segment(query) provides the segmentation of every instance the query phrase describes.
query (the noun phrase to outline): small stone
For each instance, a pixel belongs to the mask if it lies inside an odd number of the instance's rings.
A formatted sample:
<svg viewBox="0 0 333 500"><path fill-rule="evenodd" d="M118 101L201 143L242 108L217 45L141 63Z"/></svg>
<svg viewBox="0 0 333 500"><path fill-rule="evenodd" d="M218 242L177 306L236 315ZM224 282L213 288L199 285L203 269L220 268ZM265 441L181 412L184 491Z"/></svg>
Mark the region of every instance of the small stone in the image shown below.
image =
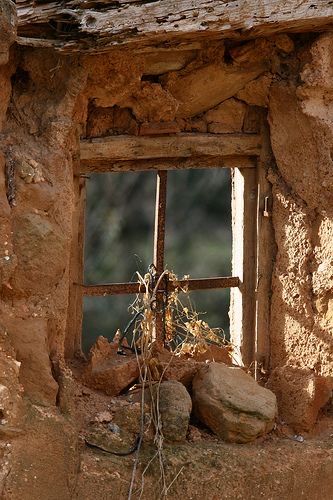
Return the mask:
<svg viewBox="0 0 333 500"><path fill-rule="evenodd" d="M10 402L10 393L7 387L3 385L0 385L0 412L3 417L4 417L8 414Z"/></svg>
<svg viewBox="0 0 333 500"><path fill-rule="evenodd" d="M97 422L109 422L112 420L112 416L111 413L107 411L104 411L96 415L94 420Z"/></svg>
<svg viewBox="0 0 333 500"><path fill-rule="evenodd" d="M276 397L272 392L258 385L254 379L240 368L226 366L225 364L213 362L199 370L193 380L193 403L195 413L199 420L206 425L219 437L226 441L241 443L249 442L273 430L277 410Z"/></svg>
<svg viewBox="0 0 333 500"><path fill-rule="evenodd" d="M190 442L197 442L202 440L202 436L200 430L196 427L192 425L189 425L188 433L187 437Z"/></svg>
<svg viewBox="0 0 333 500"><path fill-rule="evenodd" d="M154 387L154 399L156 403L158 397L158 407L162 423L162 432L166 441L177 442L186 440L192 406L191 398L184 385L177 381L166 381Z"/></svg>
<svg viewBox="0 0 333 500"><path fill-rule="evenodd" d="M193 355L188 359L192 359L193 361L206 362L213 362L211 361L219 362L223 362L224 364L231 365L232 363L231 352L232 354L232 349L230 345L222 346L215 345L207 345L206 351L202 351L194 352Z"/></svg>
<svg viewBox="0 0 333 500"><path fill-rule="evenodd" d="M186 388L190 388L194 376L203 363L198 362L191 359L187 359L185 356L177 357L166 349L155 344L151 348L152 359L156 368L156 369L152 371L151 375L154 380L159 381L162 377L164 381L175 380L182 383Z"/></svg>
<svg viewBox="0 0 333 500"><path fill-rule="evenodd" d="M108 424L108 428L109 428L111 432L118 434L120 433L120 429L118 425L112 422L109 422Z"/></svg>
<svg viewBox="0 0 333 500"><path fill-rule="evenodd" d="M287 54L293 52L295 48L294 43L290 37L286 34L280 34L273 37L273 41L274 41L276 47L281 51Z"/></svg>

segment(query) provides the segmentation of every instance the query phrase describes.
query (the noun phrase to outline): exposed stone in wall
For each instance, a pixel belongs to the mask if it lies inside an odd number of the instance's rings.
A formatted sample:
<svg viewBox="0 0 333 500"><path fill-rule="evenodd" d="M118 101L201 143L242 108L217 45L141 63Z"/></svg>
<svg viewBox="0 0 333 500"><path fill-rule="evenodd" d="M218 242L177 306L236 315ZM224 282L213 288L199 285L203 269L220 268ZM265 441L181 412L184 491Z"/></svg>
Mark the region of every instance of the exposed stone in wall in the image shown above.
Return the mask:
<svg viewBox="0 0 333 500"><path fill-rule="evenodd" d="M250 82L241 90L236 94L236 97L250 105L265 107L267 107L268 103L269 95L269 90L272 83L273 77L272 73L267 73Z"/></svg>
<svg viewBox="0 0 333 500"><path fill-rule="evenodd" d="M75 60L61 58L49 52L28 51L17 58L17 67L12 76L12 91L6 122L3 127L2 146L4 153L1 165L3 174L1 185L1 240L2 250L0 270L2 289L2 299L0 306L2 321L21 363L19 376L26 393L33 401L45 404L56 404L57 386L52 374L50 356L61 355L63 349L68 299L68 272L72 222L71 218L73 198L72 187L73 178L71 157L76 148L75 124L72 118L76 97L85 84L85 73ZM2 122L4 122L5 104L8 100L9 71L7 71L7 84L1 89L4 93ZM9 204L8 191L8 177L10 173L15 197Z"/></svg>
<svg viewBox="0 0 333 500"><path fill-rule="evenodd" d="M226 49L221 41L199 51L191 52L190 58L183 56L184 66L177 71L170 71L160 75L156 69L151 75L147 73L150 64L148 56L119 52L91 57L86 56L83 60L89 74L85 94L90 103L89 107L88 130L89 136L101 136L107 133L117 133L117 126L115 122L115 110L129 109L139 126L143 124L142 132L138 132L134 124L120 127L119 131L132 134L141 133L146 135L150 129L154 133L158 132L158 123L161 123L160 129L161 133L174 133L178 131L220 133L241 131L246 102L252 105L266 106L268 90L273 78L269 70L279 66L279 58L293 49L293 42L286 35L268 40L262 39ZM228 101L223 124L221 118L214 121L208 114L210 109ZM231 98L239 91L244 93L239 95L238 104ZM232 123L235 112L237 116L236 122ZM203 116L207 110L208 118ZM152 127L145 124L154 123ZM174 124L175 118L179 127ZM227 118L232 121L226 123Z"/></svg>
<svg viewBox="0 0 333 500"><path fill-rule="evenodd" d="M204 117L208 124L208 132L213 133L238 133L242 132L244 120L246 112L246 106L244 103L233 98L231 98L205 113Z"/></svg>
<svg viewBox="0 0 333 500"><path fill-rule="evenodd" d="M268 385L271 390L276 393L279 403L279 416L281 421L285 421L298 432L302 433L310 431L313 427L317 420L319 412L328 402L331 398L333 386L333 377L328 378L317 375L311 369L301 369L294 366L287 365L273 369Z"/></svg>

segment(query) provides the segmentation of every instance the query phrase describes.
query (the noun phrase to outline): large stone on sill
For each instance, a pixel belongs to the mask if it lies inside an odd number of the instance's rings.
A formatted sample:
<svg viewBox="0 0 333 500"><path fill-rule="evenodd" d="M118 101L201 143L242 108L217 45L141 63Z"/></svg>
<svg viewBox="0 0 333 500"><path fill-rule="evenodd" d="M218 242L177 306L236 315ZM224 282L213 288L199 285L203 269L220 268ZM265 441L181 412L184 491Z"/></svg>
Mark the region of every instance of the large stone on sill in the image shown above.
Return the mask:
<svg viewBox="0 0 333 500"><path fill-rule="evenodd" d="M154 385L154 404L156 404L161 418L163 436L166 441L173 442L178 442L186 440L192 406L191 398L184 385L177 381L173 380L174 381L167 381Z"/></svg>
<svg viewBox="0 0 333 500"><path fill-rule="evenodd" d="M119 394L133 383L139 376L139 360L134 353L123 356L117 354L117 343L109 343L106 338L100 336L90 351L89 362L85 374L85 382L88 386L102 391L109 395L115 396Z"/></svg>
<svg viewBox="0 0 333 500"><path fill-rule="evenodd" d="M199 370L193 380L193 401L194 411L199 420L206 425L217 435L225 441L240 443L250 442L272 430L277 412L276 398L273 392L258 385L252 377L244 372L241 368L229 367L221 363L213 362Z"/></svg>

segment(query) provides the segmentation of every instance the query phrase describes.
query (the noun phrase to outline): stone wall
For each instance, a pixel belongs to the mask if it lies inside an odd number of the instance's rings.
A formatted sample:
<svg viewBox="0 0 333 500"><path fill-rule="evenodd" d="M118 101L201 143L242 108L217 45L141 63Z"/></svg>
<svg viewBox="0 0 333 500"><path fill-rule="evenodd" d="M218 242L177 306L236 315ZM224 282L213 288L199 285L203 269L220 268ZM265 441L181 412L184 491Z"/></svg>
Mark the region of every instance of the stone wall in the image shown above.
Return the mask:
<svg viewBox="0 0 333 500"><path fill-rule="evenodd" d="M61 416L59 385L67 371L64 356L66 337L72 334L67 325L74 204L73 165L79 154L79 137L99 137L112 134L150 135L182 132L219 133L253 133L259 130L260 107L268 111L273 157L269 177L273 190L272 215L277 253L272 282L270 341L270 385L278 396L281 417L298 429L310 429L331 394L333 370L332 353L333 294L332 289L333 271L332 138L333 36L329 34L311 37L295 36L294 41L285 35L246 43L214 43L205 48L180 52L167 51L142 55L115 51L97 56L64 56L48 49L13 48L8 62L1 66L0 84L0 276L1 284L0 321L2 342L0 354L3 418L13 425L23 421L20 415L24 399L31 413L31 403L50 408L47 418L57 423L46 432L59 436ZM34 413L29 425L36 425L41 417ZM74 431L66 427L65 444ZM71 468L75 461L70 455Z"/></svg>

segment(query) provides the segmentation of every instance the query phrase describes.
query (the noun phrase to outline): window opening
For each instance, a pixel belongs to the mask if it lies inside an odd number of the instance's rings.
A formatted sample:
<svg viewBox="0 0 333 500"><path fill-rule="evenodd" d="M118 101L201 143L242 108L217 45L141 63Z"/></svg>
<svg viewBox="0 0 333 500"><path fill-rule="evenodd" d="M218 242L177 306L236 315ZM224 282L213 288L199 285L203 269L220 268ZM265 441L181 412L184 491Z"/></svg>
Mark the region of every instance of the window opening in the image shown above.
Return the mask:
<svg viewBox="0 0 333 500"><path fill-rule="evenodd" d="M198 291L220 289L233 287L237 287L239 283L239 278L223 276L200 278L187 278L176 281L169 281L167 272L165 274L165 235L167 196L168 174L167 170L158 170L156 176L156 190L155 213L153 256L153 278L151 286L157 288L156 299L156 304L154 305L155 325L155 337L157 342L164 343L165 338L164 329L164 315L165 303L169 292L176 288L185 287L190 291ZM102 285L84 285L84 294L89 295L103 296L110 295L126 295L144 292L139 283L131 282L113 283Z"/></svg>
<svg viewBox="0 0 333 500"><path fill-rule="evenodd" d="M134 172L116 173L109 174L94 174L87 184L87 196L89 213L86 214L85 229L85 250L84 279L86 284L101 283L107 281L117 282L135 280L136 270L144 274L151 261L151 250L147 243L153 231L154 223L154 176L147 172Z"/></svg>

